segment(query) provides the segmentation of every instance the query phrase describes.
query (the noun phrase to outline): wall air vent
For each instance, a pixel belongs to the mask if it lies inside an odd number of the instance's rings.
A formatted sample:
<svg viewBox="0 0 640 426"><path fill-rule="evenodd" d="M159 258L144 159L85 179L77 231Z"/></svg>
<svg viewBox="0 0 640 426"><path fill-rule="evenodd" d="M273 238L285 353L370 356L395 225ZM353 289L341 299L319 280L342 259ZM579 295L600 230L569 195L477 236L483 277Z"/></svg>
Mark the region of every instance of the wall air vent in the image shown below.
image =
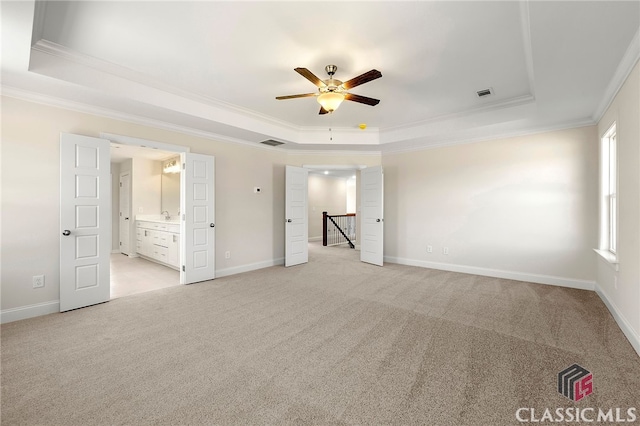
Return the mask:
<svg viewBox="0 0 640 426"><path fill-rule="evenodd" d="M285 143L277 141L271 139L260 142L259 143L275 147L276 146L278 146L283 144Z"/></svg>
<svg viewBox="0 0 640 426"><path fill-rule="evenodd" d="M478 97L480 98L488 96L493 94L493 92L491 88L487 88L476 92Z"/></svg>

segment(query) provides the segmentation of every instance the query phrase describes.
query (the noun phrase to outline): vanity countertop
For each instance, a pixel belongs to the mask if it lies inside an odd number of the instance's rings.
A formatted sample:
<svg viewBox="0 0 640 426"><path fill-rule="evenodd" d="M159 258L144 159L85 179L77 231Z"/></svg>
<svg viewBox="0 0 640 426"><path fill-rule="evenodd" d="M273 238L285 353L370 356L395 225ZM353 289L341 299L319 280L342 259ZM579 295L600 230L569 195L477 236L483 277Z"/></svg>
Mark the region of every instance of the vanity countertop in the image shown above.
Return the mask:
<svg viewBox="0 0 640 426"><path fill-rule="evenodd" d="M169 220L165 219L165 215L136 215L136 221L144 221L157 223L170 224L178 224L180 223L179 219L175 216L171 216Z"/></svg>

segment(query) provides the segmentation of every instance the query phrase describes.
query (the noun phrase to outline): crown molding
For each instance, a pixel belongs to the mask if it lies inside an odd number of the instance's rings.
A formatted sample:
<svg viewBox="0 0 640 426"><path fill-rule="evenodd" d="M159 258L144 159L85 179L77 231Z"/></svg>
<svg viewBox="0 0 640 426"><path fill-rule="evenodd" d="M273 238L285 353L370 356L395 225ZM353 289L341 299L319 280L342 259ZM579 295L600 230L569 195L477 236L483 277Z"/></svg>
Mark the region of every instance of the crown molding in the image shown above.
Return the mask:
<svg viewBox="0 0 640 426"><path fill-rule="evenodd" d="M272 151L279 149L276 147L272 147L258 143L230 137L211 132L195 129L189 127L172 124L166 122L95 106L73 101L66 100L59 98L4 85L0 85L0 95L48 106L60 108L81 113L88 114L163 130L175 132L206 139L229 143L238 144L258 149Z"/></svg>
<svg viewBox="0 0 640 426"><path fill-rule="evenodd" d="M444 140L433 143L416 144L412 146L401 146L401 143L395 146L384 147L382 151L382 155L389 154L396 154L421 151L458 145L474 143L518 137L534 135L543 133L593 126L598 123L589 118L565 123L547 126L536 126L528 128L524 130L503 132L481 137L467 138Z"/></svg>
<svg viewBox="0 0 640 426"><path fill-rule="evenodd" d="M382 151L379 150L375 151L368 150L366 151L344 150L300 150L284 149L288 156L354 156L372 156L377 157L382 155Z"/></svg>
<svg viewBox="0 0 640 426"><path fill-rule="evenodd" d="M380 131L380 143L382 146L399 141L394 139L393 134L410 135L414 138L419 138L424 132L423 128L435 123L466 118L477 114L493 112L508 108L512 108L530 104L535 102L535 96L528 94L501 101L490 103L464 111L441 115L405 125L385 128ZM409 137L404 137L404 139L409 139Z"/></svg>
<svg viewBox="0 0 640 426"><path fill-rule="evenodd" d="M629 76L631 72L640 58L640 27L633 38L606 89L602 99L592 117L594 122L599 122L617 95L619 91Z"/></svg>
<svg viewBox="0 0 640 426"><path fill-rule="evenodd" d="M99 107L62 99L0 84L0 95L35 103L126 122L221 142L237 144L257 149L284 153L289 156L382 156L386 154L392 154L414 152L450 146L508 138L595 125L598 122L592 119L587 119L550 126L532 127L522 131L504 132L485 137L469 138L454 138L433 143L417 143L411 146L403 146L399 143L387 144L376 146L382 150L341 150L337 149L325 150L286 149L287 144L276 147L272 147L255 142L248 141L182 126ZM329 145L334 148L338 145Z"/></svg>
<svg viewBox="0 0 640 426"><path fill-rule="evenodd" d="M176 96L209 106L232 111L245 117L272 125L280 126L292 131L299 132L303 128L275 118L210 97L190 92L162 82L145 74L123 66L81 53L45 39L41 39L31 46L33 50L90 68L98 71L107 73L119 78Z"/></svg>

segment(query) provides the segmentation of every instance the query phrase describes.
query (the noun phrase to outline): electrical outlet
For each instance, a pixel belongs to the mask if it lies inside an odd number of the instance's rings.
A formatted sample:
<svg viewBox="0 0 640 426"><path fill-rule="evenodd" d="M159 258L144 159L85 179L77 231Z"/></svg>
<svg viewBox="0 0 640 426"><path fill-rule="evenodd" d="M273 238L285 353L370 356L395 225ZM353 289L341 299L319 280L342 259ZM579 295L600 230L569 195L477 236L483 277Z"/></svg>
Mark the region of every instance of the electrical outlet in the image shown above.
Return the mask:
<svg viewBox="0 0 640 426"><path fill-rule="evenodd" d="M230 259L231 255L230 251L226 251L225 254L225 259Z"/></svg>
<svg viewBox="0 0 640 426"><path fill-rule="evenodd" d="M432 253L433 251L433 247L431 245L427 245L427 253Z"/></svg>
<svg viewBox="0 0 640 426"><path fill-rule="evenodd" d="M443 247L443 253L444 255L448 255L449 253L449 248L447 247Z"/></svg>
<svg viewBox="0 0 640 426"><path fill-rule="evenodd" d="M32 280L33 286L33 288L43 288L45 285L45 279L44 275L36 275L38 276L33 276Z"/></svg>

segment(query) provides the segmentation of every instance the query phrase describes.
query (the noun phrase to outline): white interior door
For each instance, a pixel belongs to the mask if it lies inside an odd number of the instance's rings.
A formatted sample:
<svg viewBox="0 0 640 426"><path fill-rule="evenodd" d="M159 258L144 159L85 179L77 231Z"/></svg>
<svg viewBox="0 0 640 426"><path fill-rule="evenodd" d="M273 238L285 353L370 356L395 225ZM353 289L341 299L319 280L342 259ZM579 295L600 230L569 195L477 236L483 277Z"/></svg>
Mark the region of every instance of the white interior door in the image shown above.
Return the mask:
<svg viewBox="0 0 640 426"><path fill-rule="evenodd" d="M130 236L131 210L130 205L131 177L129 172L120 173L119 186L119 240L120 252L129 255L130 253Z"/></svg>
<svg viewBox="0 0 640 426"><path fill-rule="evenodd" d="M181 284L186 284L215 279L215 186L214 157L206 155L187 153L182 153L181 158L183 165L181 180L181 210L182 214L181 227L181 265L180 280Z"/></svg>
<svg viewBox="0 0 640 426"><path fill-rule="evenodd" d="M61 174L60 187L60 312L66 311L108 301L110 297L111 210L110 155L110 144L108 140L62 133L60 140L60 168Z"/></svg>
<svg viewBox="0 0 640 426"><path fill-rule="evenodd" d="M384 233L383 194L384 187L383 182L383 171L381 166L364 168L361 172L361 238L361 261L381 266L383 266L383 237Z"/></svg>
<svg viewBox="0 0 640 426"><path fill-rule="evenodd" d="M300 167L286 166L286 171L285 214L286 218L285 231L285 266L292 266L308 262L308 170Z"/></svg>

